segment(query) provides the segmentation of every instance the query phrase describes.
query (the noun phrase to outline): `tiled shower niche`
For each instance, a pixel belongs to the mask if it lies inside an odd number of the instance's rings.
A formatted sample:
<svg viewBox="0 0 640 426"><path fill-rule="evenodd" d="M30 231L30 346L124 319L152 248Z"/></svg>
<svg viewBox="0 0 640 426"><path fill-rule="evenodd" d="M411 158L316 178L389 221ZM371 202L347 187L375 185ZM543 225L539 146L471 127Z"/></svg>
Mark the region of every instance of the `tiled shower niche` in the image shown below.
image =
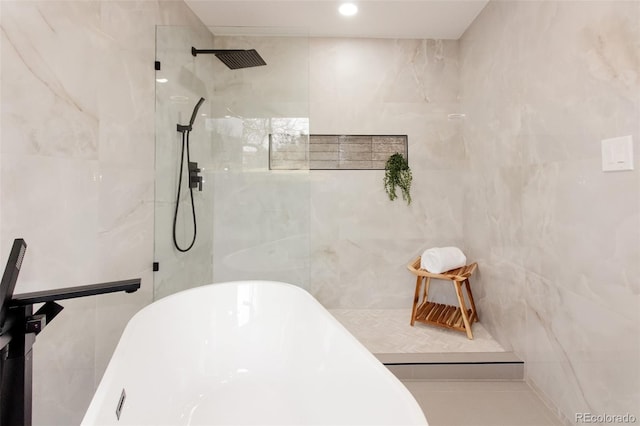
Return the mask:
<svg viewBox="0 0 640 426"><path fill-rule="evenodd" d="M269 134L269 169L274 170L384 170L387 159L393 154L397 152L408 158L408 135L300 135L280 133Z"/></svg>

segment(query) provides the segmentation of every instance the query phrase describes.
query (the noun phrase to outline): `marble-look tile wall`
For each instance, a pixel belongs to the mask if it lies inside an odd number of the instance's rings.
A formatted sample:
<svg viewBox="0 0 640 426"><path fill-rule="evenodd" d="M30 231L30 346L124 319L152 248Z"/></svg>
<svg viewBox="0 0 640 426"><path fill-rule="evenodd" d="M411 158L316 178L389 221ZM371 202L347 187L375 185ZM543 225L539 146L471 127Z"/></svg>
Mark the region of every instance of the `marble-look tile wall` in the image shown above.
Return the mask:
<svg viewBox="0 0 640 426"><path fill-rule="evenodd" d="M458 45L456 41L356 39L289 37L216 37L216 48L256 48L269 65L240 72L217 69L212 124L214 131L214 281L245 278L281 279L309 289L326 307L391 308L411 306L414 282L405 265L426 247L442 245L462 245L462 167L465 155L461 137L461 122L448 120L448 114L459 112ZM279 130L295 134L408 135L410 161L414 178L411 207L400 201L390 202L383 188L383 170L269 171L268 134ZM455 299L447 287L433 290L443 301Z"/></svg>
<svg viewBox="0 0 640 426"><path fill-rule="evenodd" d="M220 69L215 73L214 128L214 281L244 278L281 279L307 288L326 306L332 308L395 308L411 306L414 281L405 266L413 257L429 246L462 245L462 166L465 156L461 136L461 121L448 121L448 114L459 112L457 41L316 38L294 37L216 37L216 47L256 48L269 65L239 72ZM269 171L268 134L280 130L296 134L408 135L409 159L413 172L412 205L389 201L383 187L384 170ZM456 298L447 286L433 291L445 301Z"/></svg>
<svg viewBox="0 0 640 426"><path fill-rule="evenodd" d="M66 425L79 423L122 331L130 316L152 300L153 291L154 171L155 24L188 26L207 31L182 1L100 1L1 1L1 117L0 258L5 260L13 238L24 237L29 246L15 292L26 292L136 277L142 277L142 289L134 294L116 294L62 302L66 309L39 336L34 348L34 425Z"/></svg>
<svg viewBox="0 0 640 426"><path fill-rule="evenodd" d="M636 166L640 157L640 3L619 1L569 2L490 2L460 40L462 109L467 117L464 124L464 144L469 157L465 199L464 232L468 253L481 264L476 287L476 299L482 321L505 347L513 349L526 360L526 377L569 422L575 422L575 413L612 414L630 413L640 418L637 403L640 399L640 181L639 171L602 173L600 139L631 134L634 138Z"/></svg>
<svg viewBox="0 0 640 426"><path fill-rule="evenodd" d="M384 170L311 171L311 270L310 290L328 308L399 308L411 306L414 281L405 264L428 247L456 245L464 249L462 227L463 203L463 177L461 171L465 156L461 135L461 122L448 120L448 114L459 112L459 66L457 41L313 38L310 42L310 125L312 134L355 134L408 135L408 161L413 172L412 204L408 206L403 200L389 201L383 187ZM433 292L442 300L455 300L448 287L433 285Z"/></svg>

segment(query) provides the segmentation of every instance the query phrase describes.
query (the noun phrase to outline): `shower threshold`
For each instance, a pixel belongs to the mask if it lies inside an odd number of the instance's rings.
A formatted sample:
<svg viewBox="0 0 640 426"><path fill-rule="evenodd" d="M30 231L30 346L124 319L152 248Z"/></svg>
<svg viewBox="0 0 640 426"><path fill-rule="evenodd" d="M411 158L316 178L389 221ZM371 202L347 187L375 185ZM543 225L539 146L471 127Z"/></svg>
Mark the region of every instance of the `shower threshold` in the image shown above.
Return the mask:
<svg viewBox="0 0 640 426"><path fill-rule="evenodd" d="M401 380L523 380L524 363L512 353L505 350L479 322L473 325L473 341L465 335L455 331L418 323L410 327L411 309L330 309L331 314L353 335Z"/></svg>

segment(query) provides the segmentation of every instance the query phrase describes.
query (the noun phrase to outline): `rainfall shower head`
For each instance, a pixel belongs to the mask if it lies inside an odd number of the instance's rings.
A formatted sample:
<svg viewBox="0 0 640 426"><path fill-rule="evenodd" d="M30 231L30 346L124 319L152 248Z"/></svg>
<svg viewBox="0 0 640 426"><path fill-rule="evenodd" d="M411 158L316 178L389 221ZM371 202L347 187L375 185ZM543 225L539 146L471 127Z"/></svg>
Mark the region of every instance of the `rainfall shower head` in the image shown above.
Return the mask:
<svg viewBox="0 0 640 426"><path fill-rule="evenodd" d="M192 47L191 51L193 56L197 56L197 54L215 54L217 58L223 62L227 67L234 70L239 69L266 65L266 63L255 49L246 50L234 49L218 49L200 50Z"/></svg>

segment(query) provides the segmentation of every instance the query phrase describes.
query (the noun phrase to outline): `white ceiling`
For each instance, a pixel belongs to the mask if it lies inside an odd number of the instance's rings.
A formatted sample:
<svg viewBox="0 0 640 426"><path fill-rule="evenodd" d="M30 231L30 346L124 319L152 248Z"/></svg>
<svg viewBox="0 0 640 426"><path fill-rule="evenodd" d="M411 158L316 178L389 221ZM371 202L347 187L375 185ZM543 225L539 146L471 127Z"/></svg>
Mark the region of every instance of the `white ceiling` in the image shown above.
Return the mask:
<svg viewBox="0 0 640 426"><path fill-rule="evenodd" d="M211 27L214 34L249 34L300 35L338 37L415 38L446 39L458 39L484 7L489 0L352 0L359 8L359 13L351 17L341 16L336 9L343 2L332 0L184 0L206 26Z"/></svg>

